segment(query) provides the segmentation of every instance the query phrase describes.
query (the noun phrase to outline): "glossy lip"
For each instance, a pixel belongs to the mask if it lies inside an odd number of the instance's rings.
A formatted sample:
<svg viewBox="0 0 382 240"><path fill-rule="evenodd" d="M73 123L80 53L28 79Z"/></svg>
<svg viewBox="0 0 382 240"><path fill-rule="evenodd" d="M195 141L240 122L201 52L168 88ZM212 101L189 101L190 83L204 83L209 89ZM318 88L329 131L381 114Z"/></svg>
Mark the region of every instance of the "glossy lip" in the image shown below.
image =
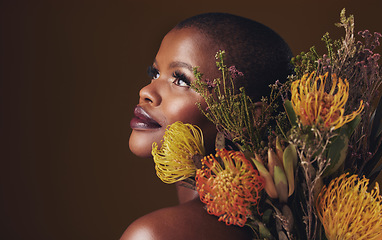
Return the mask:
<svg viewBox="0 0 382 240"><path fill-rule="evenodd" d="M141 106L137 105L134 110L134 116L130 123L131 128L134 129L153 129L160 128L161 126L158 122L153 119Z"/></svg>

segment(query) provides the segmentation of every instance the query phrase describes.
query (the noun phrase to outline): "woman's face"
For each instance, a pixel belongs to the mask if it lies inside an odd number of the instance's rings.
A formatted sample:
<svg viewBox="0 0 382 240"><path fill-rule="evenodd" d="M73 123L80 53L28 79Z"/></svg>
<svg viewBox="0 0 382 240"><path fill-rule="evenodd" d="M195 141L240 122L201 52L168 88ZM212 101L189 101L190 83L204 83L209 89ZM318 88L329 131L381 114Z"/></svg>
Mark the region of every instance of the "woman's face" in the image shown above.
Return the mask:
<svg viewBox="0 0 382 240"><path fill-rule="evenodd" d="M162 42L153 64L149 69L149 74L152 79L150 84L141 89L139 95L139 103L134 111L135 116L131 121L130 125L133 130L130 137L129 144L131 151L138 156L143 157L147 157L151 156L152 143L156 141L159 145L167 126L177 121L180 121L197 125L202 129L207 151L214 149L214 141L216 134L215 126L205 118L195 103L200 102L204 108L205 104L200 95L190 88L190 83L196 80L193 74L192 68L196 66L200 67L199 69L206 77L211 79L217 76L218 72L216 68L214 56L217 50L210 44L208 39L193 28L185 28L187 29L174 30L170 31L165 37Z"/></svg>

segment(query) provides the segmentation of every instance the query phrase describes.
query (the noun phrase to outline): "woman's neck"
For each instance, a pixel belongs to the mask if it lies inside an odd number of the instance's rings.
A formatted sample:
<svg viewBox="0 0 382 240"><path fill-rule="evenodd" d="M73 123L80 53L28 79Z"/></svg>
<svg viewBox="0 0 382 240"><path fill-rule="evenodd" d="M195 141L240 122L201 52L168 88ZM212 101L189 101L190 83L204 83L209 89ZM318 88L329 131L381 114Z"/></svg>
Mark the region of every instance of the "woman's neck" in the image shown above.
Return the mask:
<svg viewBox="0 0 382 240"><path fill-rule="evenodd" d="M192 189L189 187L187 187L188 183L185 183L181 181L182 182L178 182L174 185L176 185L177 192L179 204L182 204L195 199L198 198L199 198L199 196L196 190Z"/></svg>

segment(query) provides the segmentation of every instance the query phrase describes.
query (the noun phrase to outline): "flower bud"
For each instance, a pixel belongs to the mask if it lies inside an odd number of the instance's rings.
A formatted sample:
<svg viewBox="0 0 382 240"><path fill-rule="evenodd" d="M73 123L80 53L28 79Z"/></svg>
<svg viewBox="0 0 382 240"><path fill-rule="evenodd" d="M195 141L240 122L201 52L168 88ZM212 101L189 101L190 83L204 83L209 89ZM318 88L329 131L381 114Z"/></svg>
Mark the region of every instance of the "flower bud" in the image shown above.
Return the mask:
<svg viewBox="0 0 382 240"><path fill-rule="evenodd" d="M284 170L279 166L275 166L274 169L274 181L276 189L278 194L279 200L279 202L287 202L288 196L288 184L286 176Z"/></svg>
<svg viewBox="0 0 382 240"><path fill-rule="evenodd" d="M281 161L281 160L278 159L277 154L272 150L274 149L270 148L268 150L268 168L270 173L273 178L274 174L274 168L275 166L279 166L279 167L283 168Z"/></svg>
<svg viewBox="0 0 382 240"><path fill-rule="evenodd" d="M278 198L278 196L276 188L272 177L269 172L264 165L263 166L262 160L259 155L255 154L256 159L252 158L251 158L260 174L265 180L265 184L264 188L269 197L274 199Z"/></svg>
<svg viewBox="0 0 382 240"><path fill-rule="evenodd" d="M297 153L296 149L294 145L290 144L285 149L283 155L283 163L285 172L288 182L289 191L288 192L288 196L290 196L293 194L294 190L295 181L294 180L295 171L297 164Z"/></svg>
<svg viewBox="0 0 382 240"><path fill-rule="evenodd" d="M279 137L277 135L276 140L276 153L278 157L279 160L282 160L283 158L283 151L282 147L280 143Z"/></svg>

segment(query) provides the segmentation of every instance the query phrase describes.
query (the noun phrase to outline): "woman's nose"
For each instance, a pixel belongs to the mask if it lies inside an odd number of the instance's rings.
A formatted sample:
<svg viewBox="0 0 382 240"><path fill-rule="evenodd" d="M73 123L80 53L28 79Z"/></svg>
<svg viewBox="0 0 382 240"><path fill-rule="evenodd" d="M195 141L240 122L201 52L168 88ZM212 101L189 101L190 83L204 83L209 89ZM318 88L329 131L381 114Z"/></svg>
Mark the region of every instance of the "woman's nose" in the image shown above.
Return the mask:
<svg viewBox="0 0 382 240"><path fill-rule="evenodd" d="M152 82L141 89L139 93L140 101L140 103L148 103L155 106L159 105L161 101L161 97L158 90L159 90L158 87L157 80L153 80Z"/></svg>

